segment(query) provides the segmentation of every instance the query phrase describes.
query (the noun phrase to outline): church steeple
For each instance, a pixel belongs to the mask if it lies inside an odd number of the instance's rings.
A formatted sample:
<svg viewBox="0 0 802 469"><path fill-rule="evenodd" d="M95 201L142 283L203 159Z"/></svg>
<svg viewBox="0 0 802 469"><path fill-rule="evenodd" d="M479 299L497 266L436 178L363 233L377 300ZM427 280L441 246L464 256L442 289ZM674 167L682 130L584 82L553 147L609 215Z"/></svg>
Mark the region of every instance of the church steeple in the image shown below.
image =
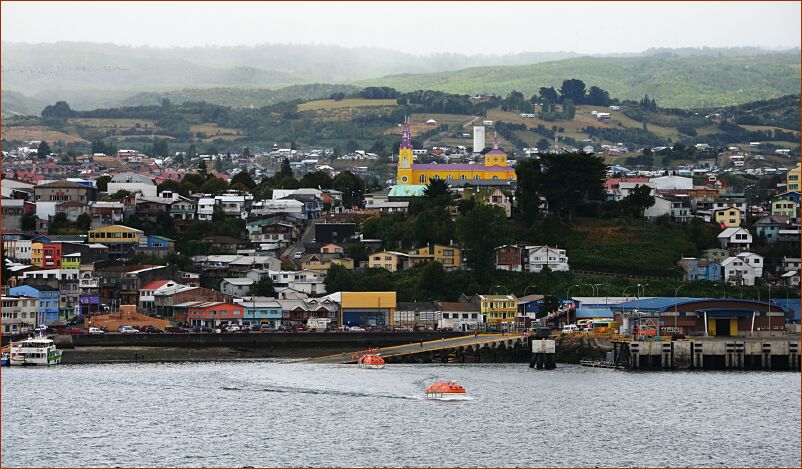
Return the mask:
<svg viewBox="0 0 802 469"><path fill-rule="evenodd" d="M494 131L494 139L493 143L494 147L494 150L498 150L499 149L499 145L497 137L497 135Z"/></svg>
<svg viewBox="0 0 802 469"><path fill-rule="evenodd" d="M401 142L400 147L405 149L407 148L412 149L411 136L411 132L408 117L406 117L404 123L402 127L402 138Z"/></svg>

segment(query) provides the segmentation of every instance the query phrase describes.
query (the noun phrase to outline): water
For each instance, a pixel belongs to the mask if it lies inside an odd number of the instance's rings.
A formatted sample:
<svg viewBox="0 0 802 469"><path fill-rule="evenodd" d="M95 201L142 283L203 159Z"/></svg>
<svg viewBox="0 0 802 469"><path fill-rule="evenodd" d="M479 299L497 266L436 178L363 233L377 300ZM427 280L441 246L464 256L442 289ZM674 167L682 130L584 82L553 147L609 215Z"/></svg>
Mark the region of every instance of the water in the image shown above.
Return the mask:
<svg viewBox="0 0 802 469"><path fill-rule="evenodd" d="M632 373L565 365L553 371L533 371L524 364L428 365L390 365L383 370L364 370L351 366L297 365L264 361L211 363L82 365L2 370L2 466L140 466L213 466L217 467L268 466L486 466L615 466L800 467L800 374L775 372L690 372ZM453 379L464 385L474 399L462 402L441 402L422 399L424 386L439 379Z"/></svg>

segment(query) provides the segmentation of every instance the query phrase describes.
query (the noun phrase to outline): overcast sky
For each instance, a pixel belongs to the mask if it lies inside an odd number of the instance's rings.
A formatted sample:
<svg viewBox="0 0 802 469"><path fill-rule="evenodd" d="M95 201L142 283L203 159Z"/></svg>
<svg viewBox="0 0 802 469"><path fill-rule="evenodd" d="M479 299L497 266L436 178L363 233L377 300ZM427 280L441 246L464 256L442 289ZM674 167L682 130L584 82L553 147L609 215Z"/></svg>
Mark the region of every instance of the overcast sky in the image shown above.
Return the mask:
<svg viewBox="0 0 802 469"><path fill-rule="evenodd" d="M268 2L262 3L172 2L2 2L2 40L13 42L83 41L156 46L251 45L265 43L332 44L350 47L371 46L414 53L453 52L468 54L503 54L519 52L573 51L583 53L639 52L651 47L718 47L757 46L769 48L800 47L800 2L714 2L708 3L570 2L536 3L483 1L430 3L408 2L366 3Z"/></svg>

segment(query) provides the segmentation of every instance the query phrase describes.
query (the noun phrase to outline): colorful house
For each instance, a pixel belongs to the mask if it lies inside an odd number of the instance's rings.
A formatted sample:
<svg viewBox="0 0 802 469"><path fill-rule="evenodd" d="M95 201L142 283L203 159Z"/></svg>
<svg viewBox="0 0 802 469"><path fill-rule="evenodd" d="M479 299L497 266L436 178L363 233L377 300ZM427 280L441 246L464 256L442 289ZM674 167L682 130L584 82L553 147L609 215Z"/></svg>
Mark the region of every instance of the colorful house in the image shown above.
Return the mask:
<svg viewBox="0 0 802 469"><path fill-rule="evenodd" d="M714 211L714 216L715 222L719 224L721 228L735 228L741 226L741 210L734 207L729 207L720 209Z"/></svg>
<svg viewBox="0 0 802 469"><path fill-rule="evenodd" d="M215 327L224 324L241 324L244 317L244 305L225 302L204 302L194 301L175 305L174 305L176 321L188 323L194 326Z"/></svg>
<svg viewBox="0 0 802 469"><path fill-rule="evenodd" d="M146 245L144 231L122 225L111 225L104 227L95 229L88 231L88 242L103 244L109 248L109 256L112 258L126 257L131 251L142 245Z"/></svg>
<svg viewBox="0 0 802 469"><path fill-rule="evenodd" d="M791 218L799 218L799 203L792 200L785 200L779 199L771 202L771 215L776 216L783 216Z"/></svg>
<svg viewBox="0 0 802 469"><path fill-rule="evenodd" d="M454 180L516 180L516 174L514 169L507 166L507 154L499 149L497 139L494 143L494 149L485 154L484 164L415 164L409 122L404 122L402 130L402 139L399 151L399 158L397 170L397 184L406 185L426 185L432 180L438 179L447 181Z"/></svg>
<svg viewBox="0 0 802 469"><path fill-rule="evenodd" d="M490 325L501 326L505 324L513 324L516 322L517 306L517 298L513 295L479 295L480 305L480 310L484 317L486 323Z"/></svg>
<svg viewBox="0 0 802 469"><path fill-rule="evenodd" d="M81 253L73 253L71 254L66 254L62 256L61 265L61 269L72 269L79 270L81 263Z"/></svg>
<svg viewBox="0 0 802 469"><path fill-rule="evenodd" d="M41 242L32 242L31 260L32 264L43 269L62 269L62 248L61 243Z"/></svg>
<svg viewBox="0 0 802 469"><path fill-rule="evenodd" d="M791 170L787 173L786 190L800 192L800 163L798 163L795 168Z"/></svg>
<svg viewBox="0 0 802 469"><path fill-rule="evenodd" d="M54 321L59 320L59 290L44 284L29 283L29 284L9 288L9 296L23 296L37 298L36 313L36 325L47 325Z"/></svg>
<svg viewBox="0 0 802 469"><path fill-rule="evenodd" d="M282 314L282 307L280 303L270 298L253 298L249 300L236 300L236 304L241 304L244 308L243 324L250 326L254 326L258 325L262 328L266 328L275 329L281 326Z"/></svg>
<svg viewBox="0 0 802 469"><path fill-rule="evenodd" d="M174 244L174 240L169 238L157 235L147 235L145 239L145 243L138 246L136 251L151 255L160 257L164 257L175 252Z"/></svg>
<svg viewBox="0 0 802 469"><path fill-rule="evenodd" d="M460 248L450 246L446 246L438 244L433 245L410 251L408 254L416 256L429 256L433 258L433 260L439 263L447 270L455 270L462 267L462 252Z"/></svg>

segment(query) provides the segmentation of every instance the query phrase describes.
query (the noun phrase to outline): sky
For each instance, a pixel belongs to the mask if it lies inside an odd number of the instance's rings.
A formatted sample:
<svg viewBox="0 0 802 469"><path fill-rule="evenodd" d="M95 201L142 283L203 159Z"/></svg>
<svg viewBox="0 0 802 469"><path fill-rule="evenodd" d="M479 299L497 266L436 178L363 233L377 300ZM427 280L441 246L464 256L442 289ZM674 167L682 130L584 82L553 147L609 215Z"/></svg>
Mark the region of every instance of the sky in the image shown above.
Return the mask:
<svg viewBox="0 0 802 469"><path fill-rule="evenodd" d="M432 2L161 2L38 2L2 2L0 16L2 41L14 42L86 41L138 46L167 47L254 45L268 43L327 44L349 47L371 46L423 55L442 52L501 55L510 53L567 51L591 54L638 52L654 47L724 47L755 46L774 49L800 47L800 2L492 2L488 1Z"/></svg>

